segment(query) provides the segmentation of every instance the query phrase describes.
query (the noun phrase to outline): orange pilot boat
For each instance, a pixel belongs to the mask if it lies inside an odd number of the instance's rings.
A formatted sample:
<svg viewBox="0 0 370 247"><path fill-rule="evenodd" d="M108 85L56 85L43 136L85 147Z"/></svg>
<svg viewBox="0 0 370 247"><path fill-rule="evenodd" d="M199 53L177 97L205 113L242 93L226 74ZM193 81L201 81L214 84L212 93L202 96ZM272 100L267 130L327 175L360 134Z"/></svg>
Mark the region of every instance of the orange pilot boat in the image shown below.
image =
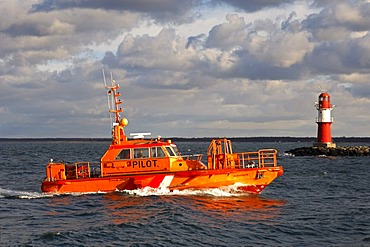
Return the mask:
<svg viewBox="0 0 370 247"><path fill-rule="evenodd" d="M41 186L41 191L49 193L64 193L109 192L138 189L148 187L172 190L217 188L225 186L236 185L239 190L251 193L258 194L278 176L283 175L283 167L277 165L277 151L273 149L266 149L250 152L233 152L231 141L225 138L212 140L207 151L206 165L202 160L202 155L181 155L178 151L177 146L169 140L165 141L160 138L150 139L145 137L146 133L131 134L131 138L127 137L124 130L128 123L127 119L120 116L123 110L119 107L122 101L118 98L122 95L117 91L119 86L112 78L110 86L105 82L108 93L109 111L113 116L112 142L98 164L87 162L77 162L73 164L50 162L46 167L46 177Z"/></svg>

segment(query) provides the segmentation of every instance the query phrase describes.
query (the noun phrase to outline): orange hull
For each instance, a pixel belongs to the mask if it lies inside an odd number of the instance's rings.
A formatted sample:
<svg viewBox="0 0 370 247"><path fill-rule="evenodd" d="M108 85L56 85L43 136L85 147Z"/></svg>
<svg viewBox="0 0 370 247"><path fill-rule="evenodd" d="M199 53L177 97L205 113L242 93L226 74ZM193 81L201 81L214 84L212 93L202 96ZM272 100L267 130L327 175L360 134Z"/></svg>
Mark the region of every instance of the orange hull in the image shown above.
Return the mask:
<svg viewBox="0 0 370 247"><path fill-rule="evenodd" d="M175 190L215 188L237 184L240 184L239 189L251 193L258 194L278 176L283 174L283 167L273 167L271 168L229 169L194 171L187 171L172 173L149 174L137 175L127 175L110 177L96 178L89 178L74 180L44 181L42 184L42 191L50 193L70 193L109 192L138 189L146 187L157 188L165 187L171 191Z"/></svg>

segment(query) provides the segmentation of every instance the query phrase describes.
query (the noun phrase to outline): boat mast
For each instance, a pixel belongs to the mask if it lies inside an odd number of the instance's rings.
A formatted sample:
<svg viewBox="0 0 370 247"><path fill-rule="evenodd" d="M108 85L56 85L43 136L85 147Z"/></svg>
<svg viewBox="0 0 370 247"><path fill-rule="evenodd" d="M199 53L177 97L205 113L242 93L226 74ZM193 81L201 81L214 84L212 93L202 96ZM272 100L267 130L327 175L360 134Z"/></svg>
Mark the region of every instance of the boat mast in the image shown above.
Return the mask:
<svg viewBox="0 0 370 247"><path fill-rule="evenodd" d="M113 77L111 72L111 85L107 84L105 76L104 69L102 69L103 73L104 83L107 90L108 102L108 110L110 114L111 121L112 127L112 136L113 140L112 143L115 144L119 144L124 141L127 141L127 138L124 132L124 127L128 125L128 121L125 117L121 119L120 113L124 112L123 111L123 110L120 106L123 102L118 98L122 95L117 91L120 87L118 83L117 85ZM112 115L114 115L114 122L112 119Z"/></svg>

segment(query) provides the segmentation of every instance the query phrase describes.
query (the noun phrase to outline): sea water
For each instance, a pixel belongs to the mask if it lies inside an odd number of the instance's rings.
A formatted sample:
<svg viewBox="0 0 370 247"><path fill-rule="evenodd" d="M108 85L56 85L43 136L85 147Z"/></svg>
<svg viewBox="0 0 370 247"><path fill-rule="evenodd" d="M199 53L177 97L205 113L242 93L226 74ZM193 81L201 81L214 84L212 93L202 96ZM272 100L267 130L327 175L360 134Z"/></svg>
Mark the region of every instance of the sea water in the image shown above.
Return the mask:
<svg viewBox="0 0 370 247"><path fill-rule="evenodd" d="M284 167L285 173L274 181L259 195L252 195L238 191L235 185L218 189L177 191L171 192L165 189L156 190L148 188L132 191L121 191L113 193L96 193L60 195L49 195L41 192L40 185L45 176L45 167L49 160L70 162L79 161L98 162L110 143L106 141L55 141L8 140L0 142L0 246L370 246L370 157L291 157L283 155L284 151L312 143L261 143L234 142L234 152L243 151L252 151L258 148L276 148L279 152L278 163ZM182 153L205 153L209 143L201 142L181 142L177 144ZM356 143L347 145L369 145L369 143Z"/></svg>

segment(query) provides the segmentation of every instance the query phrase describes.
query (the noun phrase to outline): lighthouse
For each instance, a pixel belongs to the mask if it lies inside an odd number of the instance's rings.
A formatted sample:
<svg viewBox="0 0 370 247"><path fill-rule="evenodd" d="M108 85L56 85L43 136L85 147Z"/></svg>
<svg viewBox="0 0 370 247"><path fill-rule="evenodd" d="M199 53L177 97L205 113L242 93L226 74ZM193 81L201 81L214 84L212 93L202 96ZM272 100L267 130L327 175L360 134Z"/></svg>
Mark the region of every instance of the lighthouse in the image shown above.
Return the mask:
<svg viewBox="0 0 370 247"><path fill-rule="evenodd" d="M318 102L316 102L315 106L318 111L318 116L316 120L317 126L318 124L317 135L317 142L312 146L321 147L326 147L335 148L336 144L332 142L331 129L331 125L333 122L333 118L331 117L331 113L333 106L330 102L330 95L326 92L324 92L320 94L318 98Z"/></svg>

